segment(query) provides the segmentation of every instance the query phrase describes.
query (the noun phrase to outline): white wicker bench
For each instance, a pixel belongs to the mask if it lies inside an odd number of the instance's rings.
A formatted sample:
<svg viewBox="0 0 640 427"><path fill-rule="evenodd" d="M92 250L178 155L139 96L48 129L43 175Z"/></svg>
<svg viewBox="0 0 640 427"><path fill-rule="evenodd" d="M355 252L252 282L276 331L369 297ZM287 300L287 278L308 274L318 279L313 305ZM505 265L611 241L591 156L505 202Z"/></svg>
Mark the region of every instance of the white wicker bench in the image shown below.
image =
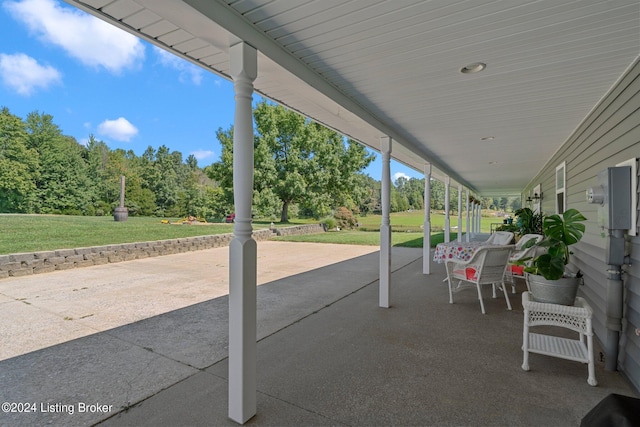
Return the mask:
<svg viewBox="0 0 640 427"><path fill-rule="evenodd" d="M529 365L528 361L529 353L536 353L570 360L588 364L588 385L596 386L593 350L592 309L583 298L577 297L573 306L567 306L556 304L541 303L533 301L529 292L524 292L521 297L524 310L523 348L523 362L522 369L529 371ZM563 327L577 332L580 337L576 340L529 332L530 327L543 325Z"/></svg>

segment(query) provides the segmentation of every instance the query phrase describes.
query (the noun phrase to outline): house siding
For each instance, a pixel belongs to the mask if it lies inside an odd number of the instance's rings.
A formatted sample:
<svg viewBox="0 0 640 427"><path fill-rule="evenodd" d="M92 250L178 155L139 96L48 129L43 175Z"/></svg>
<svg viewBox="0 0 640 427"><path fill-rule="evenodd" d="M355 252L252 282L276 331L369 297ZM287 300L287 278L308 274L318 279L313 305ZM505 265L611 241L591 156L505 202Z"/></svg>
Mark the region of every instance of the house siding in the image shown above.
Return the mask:
<svg viewBox="0 0 640 427"><path fill-rule="evenodd" d="M601 343L606 342L606 300L607 266L605 262L605 239L597 222L597 205L586 203L585 190L595 185L598 173L621 162L640 157L640 62L637 58L627 71L549 161L536 177L530 182L523 194L524 198L540 183L543 196L541 207L543 213L555 213L555 174L557 166L566 161L566 208L576 208L587 218L586 230L582 241L572 247L574 254L572 261L584 274L584 285L580 290L581 295L588 300L594 310L593 322L596 339ZM627 236L631 262L623 267L624 273L623 278L625 288L623 330L620 336L620 346L618 358L618 369L624 373L636 389L640 391L640 337L635 334L640 327L640 236Z"/></svg>

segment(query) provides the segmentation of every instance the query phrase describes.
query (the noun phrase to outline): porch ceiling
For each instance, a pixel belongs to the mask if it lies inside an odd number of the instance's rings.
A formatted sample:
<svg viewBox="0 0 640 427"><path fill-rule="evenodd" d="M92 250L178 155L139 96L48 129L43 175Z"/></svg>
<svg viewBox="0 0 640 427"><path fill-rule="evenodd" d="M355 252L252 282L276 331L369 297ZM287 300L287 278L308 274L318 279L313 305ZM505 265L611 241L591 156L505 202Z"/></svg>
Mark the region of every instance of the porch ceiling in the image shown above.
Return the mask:
<svg viewBox="0 0 640 427"><path fill-rule="evenodd" d="M259 76L255 83L256 91L379 151L379 136L390 135L395 141L392 157L422 172L426 160L434 165L437 178L445 175L483 195L519 194L640 53L640 3L636 0L525 1L383 0L84 0L66 0L72 4L228 79L228 47L242 39L259 50ZM476 61L488 64L484 72L463 75L459 69Z"/></svg>

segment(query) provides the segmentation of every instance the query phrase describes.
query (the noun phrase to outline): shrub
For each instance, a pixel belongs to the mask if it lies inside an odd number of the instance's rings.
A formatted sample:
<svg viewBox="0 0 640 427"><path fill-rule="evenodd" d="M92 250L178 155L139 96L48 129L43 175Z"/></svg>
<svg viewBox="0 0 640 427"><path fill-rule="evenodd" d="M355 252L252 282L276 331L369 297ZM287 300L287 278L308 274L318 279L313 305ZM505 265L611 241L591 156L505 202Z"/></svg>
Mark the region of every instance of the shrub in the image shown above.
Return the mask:
<svg viewBox="0 0 640 427"><path fill-rule="evenodd" d="M325 224L327 229L330 230L335 229L337 225L337 220L333 217L327 217L321 222L324 224Z"/></svg>
<svg viewBox="0 0 640 427"><path fill-rule="evenodd" d="M345 207L340 207L335 211L334 217L337 221L337 225L341 228L347 229L351 229L356 226L357 222L353 214L350 210Z"/></svg>

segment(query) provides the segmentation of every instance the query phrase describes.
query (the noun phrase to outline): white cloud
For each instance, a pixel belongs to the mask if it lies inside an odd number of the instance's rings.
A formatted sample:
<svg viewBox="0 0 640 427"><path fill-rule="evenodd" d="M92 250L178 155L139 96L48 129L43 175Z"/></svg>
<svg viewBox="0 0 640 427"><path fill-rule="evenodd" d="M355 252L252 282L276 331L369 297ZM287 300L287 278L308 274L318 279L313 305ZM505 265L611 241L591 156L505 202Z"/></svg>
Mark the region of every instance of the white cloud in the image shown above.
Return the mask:
<svg viewBox="0 0 640 427"><path fill-rule="evenodd" d="M400 172L398 172L393 175L392 180L393 182L397 181L398 178L404 178L408 180L410 179L410 177L404 173Z"/></svg>
<svg viewBox="0 0 640 427"><path fill-rule="evenodd" d="M127 68L134 68L144 59L144 46L138 38L81 11L63 7L55 0L24 0L22 1L7 1L2 4L15 19L26 24L30 32L44 42L58 46L65 50L70 56L91 67L102 68L116 74Z"/></svg>
<svg viewBox="0 0 640 427"><path fill-rule="evenodd" d="M53 67L48 65L41 65L33 58L22 53L12 55L0 54L0 79L9 87L13 89L20 95L28 96L34 93L38 89L46 89L50 86L61 82L61 73Z"/></svg>
<svg viewBox="0 0 640 427"><path fill-rule="evenodd" d="M203 70L189 62L169 52L154 46L154 52L158 55L160 63L164 66L179 71L179 81L182 82L190 81L196 85L200 85L202 81L204 74Z"/></svg>
<svg viewBox="0 0 640 427"><path fill-rule="evenodd" d="M203 160L210 157L214 156L215 152L208 150L197 150L190 153L191 154L198 160Z"/></svg>
<svg viewBox="0 0 640 427"><path fill-rule="evenodd" d="M98 133L119 141L129 142L131 138L138 134L138 129L130 123L127 119L121 117L115 120L106 120L99 124L97 129Z"/></svg>

